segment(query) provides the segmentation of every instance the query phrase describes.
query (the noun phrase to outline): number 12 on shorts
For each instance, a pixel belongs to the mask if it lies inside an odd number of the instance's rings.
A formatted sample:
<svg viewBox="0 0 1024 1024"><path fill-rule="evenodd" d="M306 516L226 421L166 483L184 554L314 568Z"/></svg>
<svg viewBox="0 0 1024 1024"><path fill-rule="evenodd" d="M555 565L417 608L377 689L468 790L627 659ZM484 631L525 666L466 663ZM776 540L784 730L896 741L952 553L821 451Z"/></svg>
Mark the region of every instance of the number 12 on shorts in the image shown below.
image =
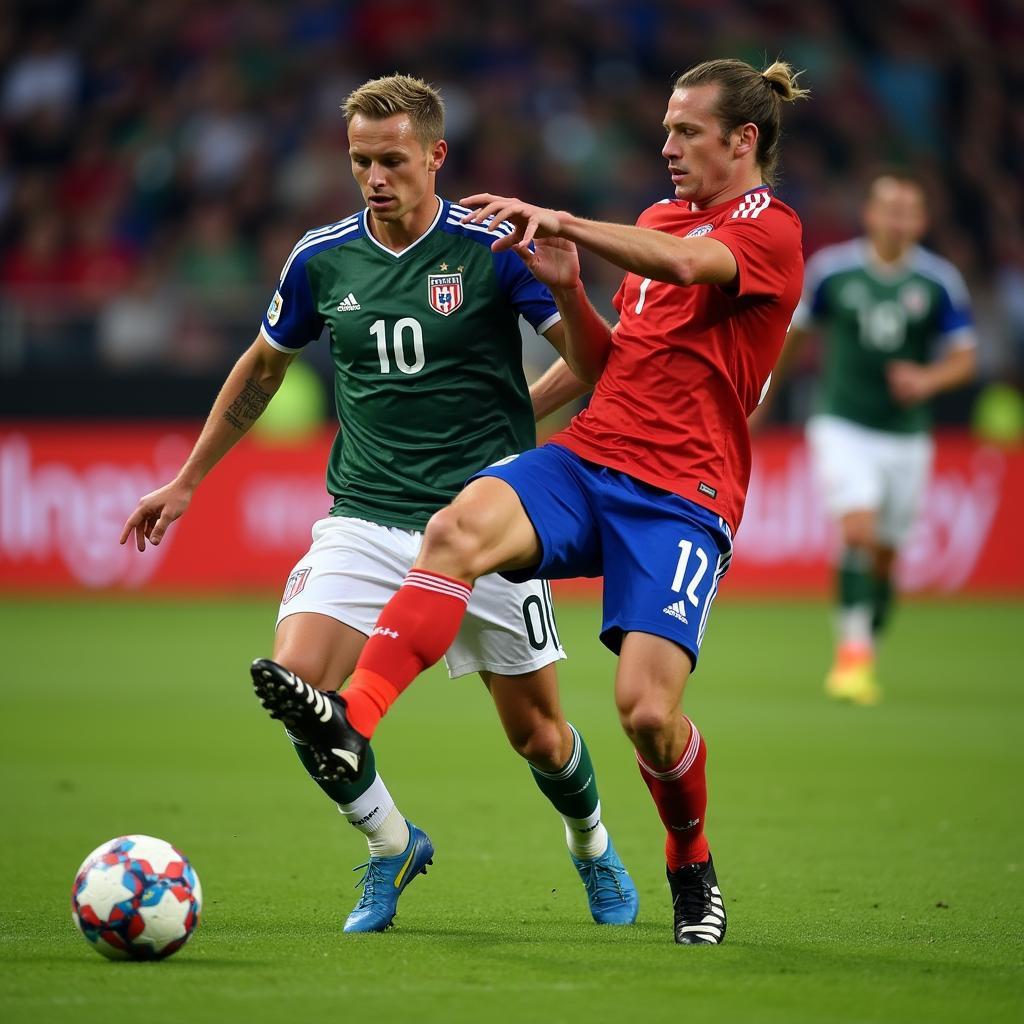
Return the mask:
<svg viewBox="0 0 1024 1024"><path fill-rule="evenodd" d="M685 595L695 608L698 604L697 589L706 574L709 562L708 557L702 548L693 544L690 540L682 539L678 544L680 552L671 586L672 591L677 593L682 591L687 578L691 557L695 557L696 566L691 577L685 587Z"/></svg>

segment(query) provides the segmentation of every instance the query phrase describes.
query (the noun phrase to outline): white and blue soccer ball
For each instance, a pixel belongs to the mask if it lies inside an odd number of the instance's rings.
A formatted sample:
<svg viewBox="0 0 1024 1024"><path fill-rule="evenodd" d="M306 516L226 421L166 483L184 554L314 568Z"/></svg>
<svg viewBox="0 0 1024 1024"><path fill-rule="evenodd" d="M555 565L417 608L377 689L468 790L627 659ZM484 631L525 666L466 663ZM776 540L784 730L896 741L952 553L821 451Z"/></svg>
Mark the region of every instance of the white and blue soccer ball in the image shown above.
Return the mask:
<svg viewBox="0 0 1024 1024"><path fill-rule="evenodd" d="M199 878L186 857L166 841L144 835L128 835L111 840L90 853L78 870L72 890L72 917L85 937L97 951L112 959L152 960L166 958L182 947L198 925L202 907L202 891Z"/></svg>

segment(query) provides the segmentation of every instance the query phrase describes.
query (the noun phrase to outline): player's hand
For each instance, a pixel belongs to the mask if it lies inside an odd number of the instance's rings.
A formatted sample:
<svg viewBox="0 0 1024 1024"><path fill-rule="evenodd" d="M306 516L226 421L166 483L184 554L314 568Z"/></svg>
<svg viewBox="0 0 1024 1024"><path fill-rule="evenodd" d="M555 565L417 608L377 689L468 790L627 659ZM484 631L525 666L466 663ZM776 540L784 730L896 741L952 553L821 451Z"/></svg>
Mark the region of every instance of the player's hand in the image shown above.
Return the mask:
<svg viewBox="0 0 1024 1024"><path fill-rule="evenodd" d="M892 360L886 366L887 381L890 393L897 403L904 406L911 406L924 401L932 396L931 375L927 366L909 360Z"/></svg>
<svg viewBox="0 0 1024 1024"><path fill-rule="evenodd" d="M159 544L169 526L184 513L191 499L193 489L173 481L163 487L142 497L124 525L119 543L123 546L134 532L137 547L140 552L145 550L147 540L154 546Z"/></svg>
<svg viewBox="0 0 1024 1024"><path fill-rule="evenodd" d="M518 199L502 197L487 193L480 193L461 199L460 204L474 208L473 212L463 217L462 222L480 224L491 219L497 224L503 221L509 221L515 229L510 234L499 237L491 246L492 251L499 252L518 246L527 246L535 239L547 238L556 235L560 228L559 214L553 210L531 205Z"/></svg>
<svg viewBox="0 0 1024 1024"><path fill-rule="evenodd" d="M561 238L546 238L536 240L534 250L526 243L519 243L514 246L514 250L537 279L551 289L574 289L580 285L580 263L577 249L574 243Z"/></svg>

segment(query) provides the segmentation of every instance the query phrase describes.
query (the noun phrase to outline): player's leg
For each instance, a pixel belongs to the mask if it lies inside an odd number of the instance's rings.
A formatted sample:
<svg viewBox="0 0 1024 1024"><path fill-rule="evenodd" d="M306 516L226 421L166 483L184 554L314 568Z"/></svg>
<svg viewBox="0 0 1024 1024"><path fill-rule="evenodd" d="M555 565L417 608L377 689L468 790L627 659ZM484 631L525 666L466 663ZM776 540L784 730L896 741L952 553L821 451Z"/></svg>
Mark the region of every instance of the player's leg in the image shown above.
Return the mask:
<svg viewBox="0 0 1024 1024"><path fill-rule="evenodd" d="M615 685L616 702L622 726L634 745L639 769L665 827L666 868L673 899L674 935L679 944L718 944L725 938L726 914L704 830L707 801L705 739L682 710L683 691L697 661L714 598L731 561L731 534L726 524L714 514L682 499L628 480L618 484L619 493L603 505L602 536L605 564L603 641L620 655Z"/></svg>
<svg viewBox="0 0 1024 1024"><path fill-rule="evenodd" d="M345 931L377 931L390 925L401 890L429 863L433 850L428 837L403 817L378 772L370 749L360 772L351 782L324 777L310 744L302 735L318 705L294 700L295 692L320 691L320 708L325 709L341 684L351 673L371 627L385 600L394 592L413 557L418 541L417 535L356 520L333 518L316 525L313 546L291 576L280 610L272 661L260 661L253 677L259 695L272 715L285 721L288 734L303 766L343 815L366 838L369 856L362 897L345 924ZM376 884L380 877L398 873L411 852L415 855L401 887Z"/></svg>
<svg viewBox="0 0 1024 1024"><path fill-rule="evenodd" d="M551 541L555 531L573 538L590 526L588 509L572 507L562 493L565 485L561 451L544 446L490 468L473 480L454 502L431 518L417 562L394 598L387 604L358 662L351 684L343 692L349 723L356 738L344 741L358 757L359 736L369 737L388 708L419 673L440 659L458 633L477 578L496 570L511 571L537 565L543 558L559 558L562 553Z"/></svg>
<svg viewBox="0 0 1024 1024"><path fill-rule="evenodd" d="M876 594L874 566L878 541L878 518L884 495L884 470L874 433L834 417L814 417L808 424L808 442L827 511L836 523L839 541L835 573L835 649L833 663L826 677L825 691L831 697L864 705L876 704L881 694L874 677L875 650L872 623Z"/></svg>
<svg viewBox="0 0 1024 1024"><path fill-rule="evenodd" d="M592 918L599 924L629 924L636 920L639 902L636 887L620 859L603 822L596 773L587 747L578 730L565 720L559 705L555 668L551 665L523 676L484 676L511 746L527 761L537 786L560 815L571 860L584 885Z"/></svg>
<svg viewBox="0 0 1024 1024"><path fill-rule="evenodd" d="M493 574L479 579L461 631L445 658L453 675L472 669L479 671L492 697L511 746L527 761L536 784L562 818L571 859L585 886L593 919L601 924L623 924L635 921L638 905L636 889L617 854L603 822L596 774L583 736L565 720L560 701L555 663L564 656L558 638L549 584L537 580L515 585Z"/></svg>
<svg viewBox="0 0 1024 1024"><path fill-rule="evenodd" d="M929 436L921 434L907 437L895 436L883 440L885 495L877 520L871 570L872 594L872 613L871 624L873 639L876 645L890 623L895 597L894 569L897 555L910 533L924 497L930 475L935 446Z"/></svg>
<svg viewBox="0 0 1024 1024"><path fill-rule="evenodd" d="M725 939L726 913L704 829L707 805L706 744L700 732L682 712L682 697L691 666L690 656L678 644L663 637L639 632L629 632L623 638L616 680L616 702L622 726L634 745L638 766L666 830L666 871L673 900L674 936L678 944L719 944Z"/></svg>

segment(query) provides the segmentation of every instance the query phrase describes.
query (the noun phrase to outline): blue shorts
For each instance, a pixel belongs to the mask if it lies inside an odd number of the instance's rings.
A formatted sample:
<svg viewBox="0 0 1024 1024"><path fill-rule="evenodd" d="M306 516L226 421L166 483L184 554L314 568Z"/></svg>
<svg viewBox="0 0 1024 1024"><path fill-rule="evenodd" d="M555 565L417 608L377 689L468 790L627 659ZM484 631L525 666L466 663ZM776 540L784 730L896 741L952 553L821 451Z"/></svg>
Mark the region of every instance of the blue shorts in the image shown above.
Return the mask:
<svg viewBox="0 0 1024 1024"><path fill-rule="evenodd" d="M492 476L503 480L515 490L539 538L543 556L535 567L502 574L514 581L604 576L602 642L618 655L625 632L646 632L672 640L688 652L695 667L710 608L732 556L732 537L728 524L718 515L682 497L643 483L620 471L588 462L560 445L550 443L484 469L473 477Z"/></svg>

